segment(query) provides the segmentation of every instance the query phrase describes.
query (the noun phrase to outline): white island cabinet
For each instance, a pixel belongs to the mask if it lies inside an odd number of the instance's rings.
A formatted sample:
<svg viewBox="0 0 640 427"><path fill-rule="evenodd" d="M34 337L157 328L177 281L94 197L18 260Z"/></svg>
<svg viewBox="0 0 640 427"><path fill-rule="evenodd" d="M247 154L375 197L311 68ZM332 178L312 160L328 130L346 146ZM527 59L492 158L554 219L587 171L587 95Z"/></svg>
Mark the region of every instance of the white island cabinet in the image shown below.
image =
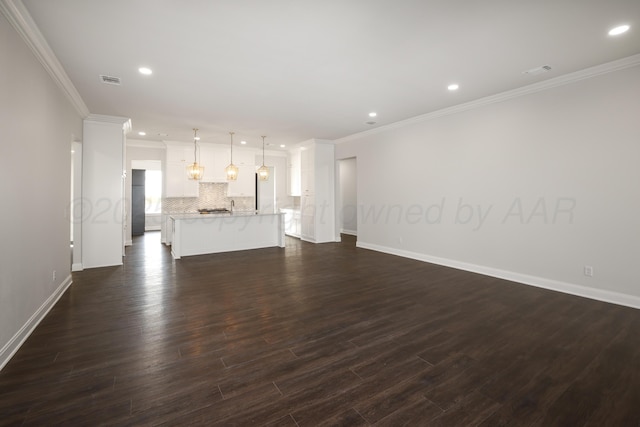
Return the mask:
<svg viewBox="0 0 640 427"><path fill-rule="evenodd" d="M179 214L170 216L172 237L171 242L171 251L174 258L178 259L184 256L225 252L270 247L285 247L284 220L284 214L226 213L228 214Z"/></svg>

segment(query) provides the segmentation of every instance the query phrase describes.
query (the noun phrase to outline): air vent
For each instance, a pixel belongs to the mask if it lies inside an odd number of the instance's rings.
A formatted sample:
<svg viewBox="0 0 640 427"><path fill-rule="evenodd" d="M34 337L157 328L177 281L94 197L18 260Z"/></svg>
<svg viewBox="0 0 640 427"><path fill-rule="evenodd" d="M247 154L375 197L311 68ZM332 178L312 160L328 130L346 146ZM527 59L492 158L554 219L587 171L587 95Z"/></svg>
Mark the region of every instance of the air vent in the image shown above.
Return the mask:
<svg viewBox="0 0 640 427"><path fill-rule="evenodd" d="M100 75L100 78L103 83L107 84L116 85L120 85L121 83L120 78L118 77L104 75Z"/></svg>
<svg viewBox="0 0 640 427"><path fill-rule="evenodd" d="M523 74L532 75L537 75L545 73L551 70L552 68L548 65L545 65L537 67L524 71Z"/></svg>

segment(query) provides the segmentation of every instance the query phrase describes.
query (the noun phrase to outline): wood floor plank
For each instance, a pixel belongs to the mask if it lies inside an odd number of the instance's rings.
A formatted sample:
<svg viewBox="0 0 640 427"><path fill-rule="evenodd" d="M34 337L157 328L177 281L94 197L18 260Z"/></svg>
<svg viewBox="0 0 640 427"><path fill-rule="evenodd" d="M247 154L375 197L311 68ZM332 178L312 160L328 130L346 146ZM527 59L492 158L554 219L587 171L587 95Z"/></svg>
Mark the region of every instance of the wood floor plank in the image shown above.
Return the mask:
<svg viewBox="0 0 640 427"><path fill-rule="evenodd" d="M378 427L416 426L421 425L428 425L430 421L438 418L444 412L437 405L423 397L413 400L408 400L399 408L377 422L374 425Z"/></svg>
<svg viewBox="0 0 640 427"><path fill-rule="evenodd" d="M628 324L617 325L620 329L610 342L581 374L549 408L544 422L556 425L580 424L603 425L607 424L616 425L640 425L640 410L633 414L623 411L618 412L615 408L633 405L640 409L640 392L636 383L640 378L640 349L626 344L630 341L638 338L636 327ZM568 407L575 408L575 411L569 411ZM594 399L599 395L601 399Z"/></svg>
<svg viewBox="0 0 640 427"><path fill-rule="evenodd" d="M292 412L292 415L299 425L314 425L328 413L345 411L352 407L358 408L364 402L370 401L374 397L394 384L405 381L419 374L430 366L424 362L418 359L413 359L399 365L392 371L381 372L379 376L357 382L353 382L342 388L339 393L335 393L317 401L312 404L306 405Z"/></svg>
<svg viewBox="0 0 640 427"><path fill-rule="evenodd" d="M640 425L640 311L355 247L353 236L343 236L343 242L316 245L287 237L286 247L187 257L173 261L168 247L160 244L159 233L146 233L128 247L123 266L92 269L73 273L73 283L0 373L0 426L45 425L268 425L277 426L526 425Z"/></svg>
<svg viewBox="0 0 640 427"><path fill-rule="evenodd" d="M463 400L457 403L456 406L445 412L439 416L429 421L429 425L438 426L474 426L479 425L494 413L500 406L500 404L485 396L476 390Z"/></svg>

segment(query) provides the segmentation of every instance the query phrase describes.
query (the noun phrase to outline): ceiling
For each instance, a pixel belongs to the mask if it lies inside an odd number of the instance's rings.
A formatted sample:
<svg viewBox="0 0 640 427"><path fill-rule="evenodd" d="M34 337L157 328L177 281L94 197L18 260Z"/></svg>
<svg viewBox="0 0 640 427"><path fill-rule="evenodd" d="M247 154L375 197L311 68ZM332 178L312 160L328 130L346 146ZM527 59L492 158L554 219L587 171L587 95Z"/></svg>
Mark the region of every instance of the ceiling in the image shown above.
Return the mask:
<svg viewBox="0 0 640 427"><path fill-rule="evenodd" d="M156 140L191 141L196 126L204 142L228 143L228 131L236 131L236 138L258 147L262 134L273 148L314 138L335 139L640 53L640 0L296 0L22 0L91 113L130 117L134 128L129 138ZM607 30L621 24L631 24L629 32L612 38ZM121 86L102 84L99 75L120 77ZM546 64L553 69L537 76L522 72ZM151 67L153 74L146 77L137 71L140 66ZM453 93L446 89L454 81L461 87Z"/></svg>

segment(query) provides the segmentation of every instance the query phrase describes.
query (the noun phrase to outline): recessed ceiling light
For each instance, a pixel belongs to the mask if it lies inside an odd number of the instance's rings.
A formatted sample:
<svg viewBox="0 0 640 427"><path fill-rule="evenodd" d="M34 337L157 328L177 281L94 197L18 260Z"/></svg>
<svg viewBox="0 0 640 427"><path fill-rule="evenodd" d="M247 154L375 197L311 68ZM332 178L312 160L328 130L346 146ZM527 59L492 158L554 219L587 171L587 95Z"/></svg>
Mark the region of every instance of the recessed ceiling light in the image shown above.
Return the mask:
<svg viewBox="0 0 640 427"><path fill-rule="evenodd" d="M138 134L138 135L143 136L147 135L145 134L147 133L143 131L139 131Z"/></svg>
<svg viewBox="0 0 640 427"><path fill-rule="evenodd" d="M454 83L454 84L447 85L449 86L447 87L449 91L455 91L459 89L459 85Z"/></svg>
<svg viewBox="0 0 640 427"><path fill-rule="evenodd" d="M194 140L199 141L200 139L200 137L199 136L195 136L194 139Z"/></svg>
<svg viewBox="0 0 640 427"><path fill-rule="evenodd" d="M284 144L280 144L281 149L282 148L285 148L287 146Z"/></svg>
<svg viewBox="0 0 640 427"><path fill-rule="evenodd" d="M141 74L146 75L150 75L152 74L152 70L150 68L144 67L140 67L138 70Z"/></svg>
<svg viewBox="0 0 640 427"><path fill-rule="evenodd" d="M628 25L621 25L611 29L608 33L610 36L614 36L622 34L626 32L630 29L630 26Z"/></svg>
<svg viewBox="0 0 640 427"><path fill-rule="evenodd" d="M247 141L243 141L245 140L241 141L242 146L243 145L246 145L247 143Z"/></svg>
<svg viewBox="0 0 640 427"><path fill-rule="evenodd" d="M369 117L376 117L377 115L377 113L375 112L370 112L369 115Z"/></svg>

